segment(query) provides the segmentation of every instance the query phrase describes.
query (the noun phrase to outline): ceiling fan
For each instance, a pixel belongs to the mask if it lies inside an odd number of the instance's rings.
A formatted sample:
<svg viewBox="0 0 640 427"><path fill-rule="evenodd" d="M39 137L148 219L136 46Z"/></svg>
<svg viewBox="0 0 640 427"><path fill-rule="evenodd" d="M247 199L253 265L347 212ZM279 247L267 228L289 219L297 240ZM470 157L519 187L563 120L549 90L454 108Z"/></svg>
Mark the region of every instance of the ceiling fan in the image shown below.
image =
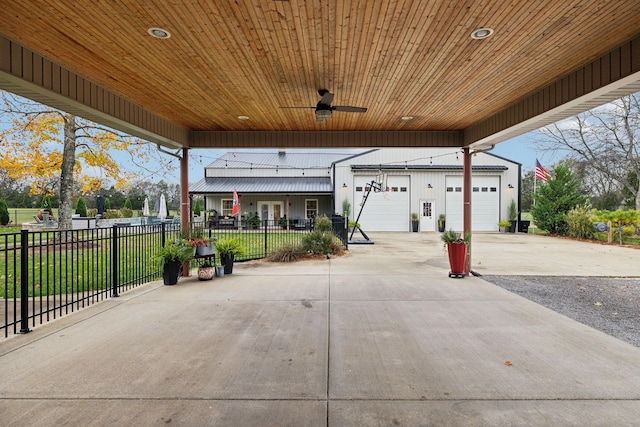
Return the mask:
<svg viewBox="0 0 640 427"><path fill-rule="evenodd" d="M319 122L328 119L332 116L332 111L337 111L350 112L365 113L368 108L347 106L332 106L331 103L335 95L326 89L320 89L318 92L321 98L317 105L314 107L279 107L282 108L315 108L316 121Z"/></svg>

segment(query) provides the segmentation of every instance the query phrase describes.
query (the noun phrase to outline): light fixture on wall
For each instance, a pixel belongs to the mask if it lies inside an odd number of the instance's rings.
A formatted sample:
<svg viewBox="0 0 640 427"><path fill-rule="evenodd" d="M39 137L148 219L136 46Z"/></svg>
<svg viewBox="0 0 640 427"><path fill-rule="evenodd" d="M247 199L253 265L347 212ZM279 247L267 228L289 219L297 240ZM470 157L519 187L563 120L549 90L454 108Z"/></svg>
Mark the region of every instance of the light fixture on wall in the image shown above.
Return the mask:
<svg viewBox="0 0 640 427"><path fill-rule="evenodd" d="M431 184L430 183L427 185L427 189L432 189L433 188Z"/></svg>
<svg viewBox="0 0 640 427"><path fill-rule="evenodd" d="M510 189L514 189L514 186L512 184L508 184L507 188Z"/></svg>
<svg viewBox="0 0 640 427"><path fill-rule="evenodd" d="M347 189L348 188L346 183L343 183L343 184L342 188L345 189Z"/></svg>

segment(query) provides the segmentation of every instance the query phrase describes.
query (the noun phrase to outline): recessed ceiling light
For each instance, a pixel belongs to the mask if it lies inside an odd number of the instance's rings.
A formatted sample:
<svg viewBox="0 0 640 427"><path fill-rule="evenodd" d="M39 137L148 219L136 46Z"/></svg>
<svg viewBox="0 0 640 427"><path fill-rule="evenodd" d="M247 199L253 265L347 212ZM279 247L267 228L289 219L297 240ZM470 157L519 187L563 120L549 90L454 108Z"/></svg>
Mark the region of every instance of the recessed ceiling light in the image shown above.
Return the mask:
<svg viewBox="0 0 640 427"><path fill-rule="evenodd" d="M165 39L171 38L171 34L167 31L163 29L159 28L150 28L147 30L150 35L156 38Z"/></svg>
<svg viewBox="0 0 640 427"><path fill-rule="evenodd" d="M239 120L248 120L249 118L248 116L241 115L237 117Z"/></svg>
<svg viewBox="0 0 640 427"><path fill-rule="evenodd" d="M486 28L480 28L472 32L471 37L473 39L483 39L487 38L493 34L494 30L491 28L484 27Z"/></svg>
<svg viewBox="0 0 640 427"><path fill-rule="evenodd" d="M411 120L415 117L412 116L402 116L401 119L402 120L406 121Z"/></svg>

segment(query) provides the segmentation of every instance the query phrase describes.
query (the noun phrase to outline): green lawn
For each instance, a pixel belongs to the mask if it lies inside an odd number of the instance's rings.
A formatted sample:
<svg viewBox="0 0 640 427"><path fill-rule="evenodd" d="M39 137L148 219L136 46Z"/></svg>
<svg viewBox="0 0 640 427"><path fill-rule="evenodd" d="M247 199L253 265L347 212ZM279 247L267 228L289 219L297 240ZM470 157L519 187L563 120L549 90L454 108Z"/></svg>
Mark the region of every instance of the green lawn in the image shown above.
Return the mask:
<svg viewBox="0 0 640 427"><path fill-rule="evenodd" d="M40 208L10 208L8 209L10 220L10 226L14 226L30 222L35 222L33 217L37 214ZM57 209L53 209L52 213L54 217L57 217L58 212ZM0 228L0 232L4 232L4 228Z"/></svg>

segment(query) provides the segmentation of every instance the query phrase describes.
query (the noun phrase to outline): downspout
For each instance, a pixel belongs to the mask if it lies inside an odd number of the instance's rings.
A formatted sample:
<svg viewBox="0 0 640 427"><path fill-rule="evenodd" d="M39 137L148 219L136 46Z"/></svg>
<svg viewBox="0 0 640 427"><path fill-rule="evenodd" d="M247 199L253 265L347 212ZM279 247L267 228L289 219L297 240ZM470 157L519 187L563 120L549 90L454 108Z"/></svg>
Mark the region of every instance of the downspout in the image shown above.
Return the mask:
<svg viewBox="0 0 640 427"><path fill-rule="evenodd" d="M337 213L335 207L336 203L335 196L336 175L335 166L335 162L332 162L331 166L333 179L332 180L332 210L333 214Z"/></svg>

